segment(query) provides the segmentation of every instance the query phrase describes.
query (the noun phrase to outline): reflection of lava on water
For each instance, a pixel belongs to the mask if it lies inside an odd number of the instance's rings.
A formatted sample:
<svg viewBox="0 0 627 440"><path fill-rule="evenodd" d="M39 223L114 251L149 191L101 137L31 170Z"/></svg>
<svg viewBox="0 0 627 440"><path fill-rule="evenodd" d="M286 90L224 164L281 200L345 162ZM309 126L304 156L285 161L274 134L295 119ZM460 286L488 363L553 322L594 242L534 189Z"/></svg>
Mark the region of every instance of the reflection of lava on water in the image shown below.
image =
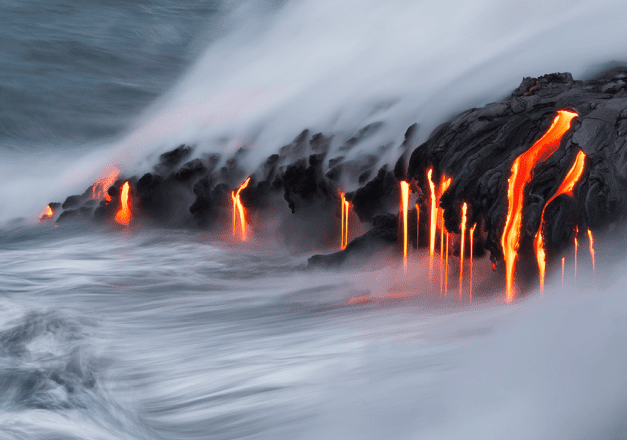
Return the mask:
<svg viewBox="0 0 627 440"><path fill-rule="evenodd" d="M594 274L596 270L592 231L596 233L618 222L627 211L627 157L621 149L627 137L627 104L619 100L627 68L616 68L588 81L576 81L567 73L526 79L505 101L465 112L437 128L423 145L415 145L416 125L407 130L394 166L380 163L377 154L358 154L360 141L378 130L374 123L348 139L304 132L253 170L242 166L248 150L242 149L230 158L216 154L194 156L192 148L183 145L162 155L152 171L140 177L126 176L120 181L118 169L93 184L83 195L69 196L61 206L50 204L40 217L42 221L57 218L56 222L91 220L129 224L132 210L133 222L223 231L232 217L232 233L248 240L247 226L253 225L255 240L271 233L283 239L287 245L308 240L312 249L337 249L337 238L340 234L340 251L310 258L310 266L335 267L346 264L356 264L381 249L395 249L406 271L413 270L412 253L428 247L428 279L439 279L439 292L446 296L450 287L463 297L466 277L469 300L478 293L473 264L488 251L496 274L504 273L504 295L509 302L539 277L540 288L544 290L546 269L552 260L564 264L564 253L574 245L574 264L576 277L579 227L587 232ZM449 287L449 272L459 270L459 282ZM441 264L433 265L437 248ZM528 262L538 266L532 276ZM336 225L338 204L340 208L340 226ZM438 291L437 280L429 288ZM349 211L351 219L349 242Z"/></svg>

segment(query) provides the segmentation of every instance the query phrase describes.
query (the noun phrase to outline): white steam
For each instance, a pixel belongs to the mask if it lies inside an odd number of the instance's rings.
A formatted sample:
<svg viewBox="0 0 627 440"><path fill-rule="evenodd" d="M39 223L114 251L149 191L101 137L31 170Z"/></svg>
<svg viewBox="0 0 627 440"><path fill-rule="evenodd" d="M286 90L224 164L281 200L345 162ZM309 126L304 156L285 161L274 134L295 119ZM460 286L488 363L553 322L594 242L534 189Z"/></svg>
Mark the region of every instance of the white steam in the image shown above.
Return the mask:
<svg viewBox="0 0 627 440"><path fill-rule="evenodd" d="M226 32L211 42L191 70L173 88L132 123L128 133L106 156L99 152L97 158L82 159L88 178L72 186L61 185L56 172L42 172L42 166L21 166L21 184L9 191L3 175L1 219L31 214L52 199L63 200L70 189L81 192L99 176L104 165L116 164L132 172L144 172L154 165L156 155L181 143L196 144L201 151L233 152L242 146L252 150L246 159L251 168L291 140L304 128L334 136L334 148L367 124L383 121L383 127L348 154L357 155L390 144L398 146L408 125L419 123L418 141L426 140L433 128L459 111L503 98L526 77L567 70L577 78L598 65L627 58L627 42L624 18L627 14L627 4L619 0L579 1L553 0L510 1L484 0L476 2L391 0L384 2L348 0L289 0L269 11L255 1L241 3L224 17ZM69 159L63 165L65 175L78 165ZM394 160L397 152L395 147L381 161Z"/></svg>

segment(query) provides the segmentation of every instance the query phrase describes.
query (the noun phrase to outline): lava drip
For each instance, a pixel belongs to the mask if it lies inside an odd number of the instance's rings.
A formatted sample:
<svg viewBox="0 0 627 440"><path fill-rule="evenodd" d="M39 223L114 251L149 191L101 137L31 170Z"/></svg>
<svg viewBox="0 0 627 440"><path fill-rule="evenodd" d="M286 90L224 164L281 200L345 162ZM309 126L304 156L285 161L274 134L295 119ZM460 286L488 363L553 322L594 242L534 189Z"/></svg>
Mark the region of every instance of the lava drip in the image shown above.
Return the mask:
<svg viewBox="0 0 627 440"><path fill-rule="evenodd" d="M462 210L462 216L460 228L461 237L460 248L460 264L459 287L459 294L460 298L462 297L463 277L464 256L465 248L465 235L467 216L467 203L463 203Z"/></svg>
<svg viewBox="0 0 627 440"><path fill-rule="evenodd" d="M470 230L470 269L469 267L470 272L469 295L470 302L472 302L472 298L473 278L473 259L474 247L473 249L474 241L474 232L477 225L476 223L475 223Z"/></svg>
<svg viewBox="0 0 627 440"><path fill-rule="evenodd" d="M236 228L238 213L239 215L242 241L246 241L246 214L245 209L242 204L240 198L240 192L247 187L251 178L249 176L242 185L238 188L237 192L231 190L231 196L233 204L233 235L236 235Z"/></svg>
<svg viewBox="0 0 627 440"><path fill-rule="evenodd" d="M515 267L519 245L525 187L531 181L534 167L545 161L558 149L562 138L570 127L572 119L579 115L575 112L559 110L548 131L528 150L515 159L511 169L511 174L508 180L508 211L501 241L506 268L507 302L511 301L513 297L513 286Z"/></svg>
<svg viewBox="0 0 627 440"><path fill-rule="evenodd" d="M444 222L444 209L438 207L437 210L438 216L437 221L440 226L440 290L442 294L442 290L444 281L444 272L445 270L444 265L445 254L444 256L445 248L445 240L448 236L448 232L445 227ZM451 184L452 180L451 177L447 179L444 173L441 178L441 183L439 188L438 197L438 202L440 201L441 197ZM446 271L448 271L448 267L446 267ZM448 244L448 240L446 243Z"/></svg>
<svg viewBox="0 0 627 440"><path fill-rule="evenodd" d="M346 248L348 244L348 220L350 204L345 198L345 193L342 192L341 194L341 248L342 250Z"/></svg>
<svg viewBox="0 0 627 440"><path fill-rule="evenodd" d="M577 276L577 264L578 244L578 236L579 230L577 225L575 229L574 246L574 271L575 279Z"/></svg>
<svg viewBox="0 0 627 440"><path fill-rule="evenodd" d="M117 169L112 172L106 177L97 181L92 187L92 199L99 199L103 198L107 201L111 201L111 198L107 191L113 184L116 180L120 172Z"/></svg>
<svg viewBox="0 0 627 440"><path fill-rule="evenodd" d="M561 259L562 265L562 289L564 286L564 281L565 263L565 257L562 257L562 261Z"/></svg>
<svg viewBox="0 0 627 440"><path fill-rule="evenodd" d="M433 168L430 168L427 174L430 191L431 206L430 217L430 230L429 253L430 258L429 273L429 279L433 278L432 277L433 267L433 263L435 248L435 241L437 222L437 208L435 186L433 182L432 177Z"/></svg>
<svg viewBox="0 0 627 440"><path fill-rule="evenodd" d="M404 181L400 181L401 197L401 211L403 226L403 260L405 272L407 268L407 259L408 237L408 210L409 188L409 184Z"/></svg>
<svg viewBox="0 0 627 440"><path fill-rule="evenodd" d="M420 209L418 203L415 204L416 212L416 231L417 229L416 236L416 249L420 248L419 247L419 229L420 213Z"/></svg>
<svg viewBox="0 0 627 440"><path fill-rule="evenodd" d="M121 191L121 198L120 196L121 204L121 208L116 214L115 220L121 224L128 225L130 221L131 217L131 211L129 207L129 195L130 185L127 180L123 185Z"/></svg>
<svg viewBox="0 0 627 440"><path fill-rule="evenodd" d="M581 150L577 155L574 164L568 172L555 194L550 198L543 208L541 216L540 226L534 238L534 245L539 272L541 291L544 291L544 286L546 262L546 253L544 247L544 239L543 234L545 210L554 199L563 194L572 197L575 184L577 183L583 174L586 154Z"/></svg>
<svg viewBox="0 0 627 440"><path fill-rule="evenodd" d="M595 266L595 254L593 237L592 233L588 227L587 232L589 240L589 250L591 255L593 272L593 277L597 276L596 275Z"/></svg>

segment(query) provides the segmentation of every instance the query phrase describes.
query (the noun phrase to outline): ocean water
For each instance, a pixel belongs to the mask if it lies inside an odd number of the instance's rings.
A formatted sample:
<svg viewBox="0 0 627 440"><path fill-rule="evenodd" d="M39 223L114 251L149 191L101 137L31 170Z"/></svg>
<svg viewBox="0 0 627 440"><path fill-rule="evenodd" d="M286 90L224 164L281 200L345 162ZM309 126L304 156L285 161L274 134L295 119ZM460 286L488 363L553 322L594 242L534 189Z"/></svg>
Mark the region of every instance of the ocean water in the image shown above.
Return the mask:
<svg viewBox="0 0 627 440"><path fill-rule="evenodd" d="M390 144L380 162L393 161L406 127L417 121L421 139L455 112L506 96L524 77L565 70L580 78L622 61L626 52L625 5L617 1L447 2L282 1L278 2L70 1L5 1L0 3L0 417L0 439L234 439L238 438L309 439L627 439L627 303L621 233L598 238L596 278L582 243L576 280L570 255L563 288L559 273L548 273L545 294L533 291L508 305L486 258L476 263L474 301L459 300L455 288L443 299L428 278L428 256L412 251L406 274L396 253L378 253L360 267L326 272L306 269L307 255L279 236L259 237L243 244L217 231L152 230L136 225L126 228L39 224L34 220L46 203L83 190L113 164L130 176L155 165L156 155L183 142L196 146L195 154L249 149L246 162L251 168L307 128L334 135L333 148L367 124L380 123L381 129L350 154L359 155Z"/></svg>

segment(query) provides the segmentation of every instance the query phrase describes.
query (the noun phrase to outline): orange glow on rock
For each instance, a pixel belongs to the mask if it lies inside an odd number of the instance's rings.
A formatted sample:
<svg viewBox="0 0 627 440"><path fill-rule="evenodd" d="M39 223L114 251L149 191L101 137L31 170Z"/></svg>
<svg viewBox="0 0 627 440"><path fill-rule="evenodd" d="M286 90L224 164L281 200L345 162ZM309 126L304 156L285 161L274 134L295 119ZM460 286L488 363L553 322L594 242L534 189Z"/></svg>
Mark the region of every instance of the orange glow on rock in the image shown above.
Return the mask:
<svg viewBox="0 0 627 440"><path fill-rule="evenodd" d="M586 154L581 150L577 155L574 164L568 172L557 191L548 201L544 206L542 211L540 225L539 229L534 238L534 245L539 272L541 291L544 291L544 286L546 262L545 260L546 256L544 245L543 231L544 225L544 214L547 207L554 199L563 194L572 197L575 184L577 183L583 174Z"/></svg>
<svg viewBox="0 0 627 440"><path fill-rule="evenodd" d="M92 199L99 199L103 198L108 201L111 201L111 197L109 195L107 191L116 180L120 172L116 169L108 175L106 178L100 179L92 186Z"/></svg>
<svg viewBox="0 0 627 440"><path fill-rule="evenodd" d="M128 180L122 186L120 199L121 201L121 208L117 213L115 219L120 224L128 225L130 221L131 217L131 212L129 206L129 192L130 186Z"/></svg>
<svg viewBox="0 0 627 440"><path fill-rule="evenodd" d="M249 176L242 185L238 188L237 192L231 190L231 196L233 204L233 235L236 235L236 230L237 218L239 217L241 233L242 241L246 241L246 213L245 209L242 204L240 199L240 195L241 191L247 187L251 178Z"/></svg>
<svg viewBox="0 0 627 440"><path fill-rule="evenodd" d="M342 192L341 194L341 249L345 249L348 244L348 220L350 204L345 198L345 193Z"/></svg>
<svg viewBox="0 0 627 440"><path fill-rule="evenodd" d="M506 268L507 302L511 301L514 295L513 288L515 265L519 243L524 197L524 190L527 184L532 179L534 167L549 158L559 147L562 137L570 127L572 119L576 117L577 113L559 110L548 131L528 150L516 158L511 168L511 174L508 180L508 211L501 241Z"/></svg>
<svg viewBox="0 0 627 440"><path fill-rule="evenodd" d="M462 216L460 228L461 237L460 248L460 264L459 287L459 294L460 298L462 297L463 277L464 256L465 248L465 234L467 217L467 203L464 203L462 207Z"/></svg>
<svg viewBox="0 0 627 440"><path fill-rule="evenodd" d="M477 225L476 223L475 223L470 230L470 266L469 271L470 269L470 273L469 294L471 304L472 302L472 298L473 278L473 258L474 246L473 248L474 242L474 232Z"/></svg>
<svg viewBox="0 0 627 440"><path fill-rule="evenodd" d="M409 184L404 181L400 181L401 197L401 211L403 226L403 260L405 272L407 268L407 259L408 237L408 210L409 188Z"/></svg>
<svg viewBox="0 0 627 440"><path fill-rule="evenodd" d="M432 277L433 267L433 261L435 249L435 241L437 222L437 206L436 197L435 186L432 179L432 173L434 169L430 168L427 174L430 190L431 207L430 216L430 230L429 253L430 258L429 275L429 279L433 278Z"/></svg>
<svg viewBox="0 0 627 440"><path fill-rule="evenodd" d="M595 269L595 254L593 237L592 233L588 227L587 232L589 240L589 248L591 256L592 262L593 272L593 276L596 276Z"/></svg>
<svg viewBox="0 0 627 440"><path fill-rule="evenodd" d="M42 221L51 219L54 215L54 213L50 206L51 205L47 205L45 210L41 213L39 218Z"/></svg>

